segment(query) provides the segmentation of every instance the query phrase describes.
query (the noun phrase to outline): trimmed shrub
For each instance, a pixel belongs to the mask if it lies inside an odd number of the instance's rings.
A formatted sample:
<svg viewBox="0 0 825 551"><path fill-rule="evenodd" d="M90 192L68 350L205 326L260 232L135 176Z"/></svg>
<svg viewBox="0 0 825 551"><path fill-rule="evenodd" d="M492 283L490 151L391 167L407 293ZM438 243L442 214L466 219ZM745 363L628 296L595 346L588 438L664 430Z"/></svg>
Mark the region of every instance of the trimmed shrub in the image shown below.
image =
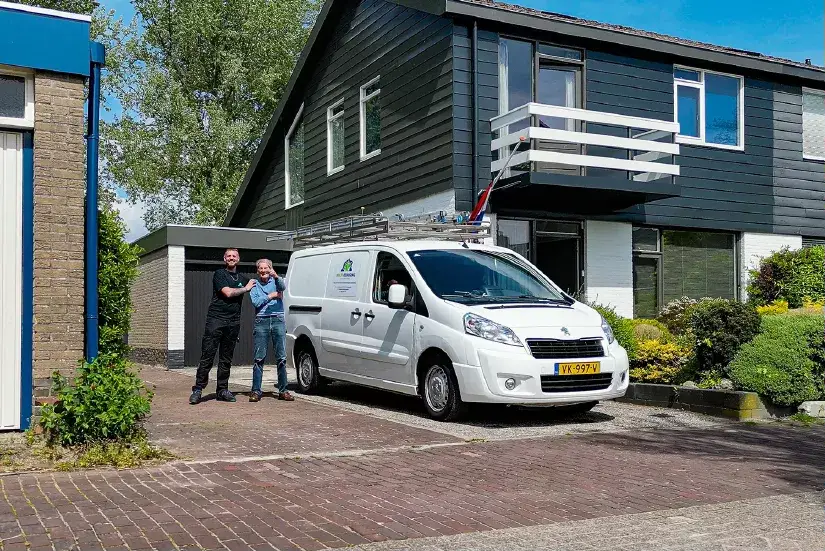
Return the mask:
<svg viewBox="0 0 825 551"><path fill-rule="evenodd" d="M635 357L631 362L630 376L632 381L649 383L670 384L677 382L689 361L690 351L674 343L666 343L655 340L644 340L637 344Z"/></svg>
<svg viewBox="0 0 825 551"><path fill-rule="evenodd" d="M694 307L690 320L690 328L696 340L696 355L700 374L724 374L727 367L742 345L750 341L760 332L760 317L753 305L725 299L704 300Z"/></svg>
<svg viewBox="0 0 825 551"><path fill-rule="evenodd" d="M606 306L595 304L588 304L600 313L611 327L618 342L627 351L629 358L633 358L635 354L636 342L632 320L622 317L616 313L613 307Z"/></svg>
<svg viewBox="0 0 825 551"><path fill-rule="evenodd" d="M762 333L755 337L752 342L744 344L729 367L729 375L738 389L756 392L766 397L778 406L792 406L807 400L825 399L825 323L821 315L777 315L762 317Z"/></svg>
<svg viewBox="0 0 825 551"><path fill-rule="evenodd" d="M123 358L111 355L97 357L92 363L81 362L74 379L71 383L57 371L53 376L53 387L57 400L56 404L44 406L41 413L40 424L50 442L56 442L66 446L108 440L129 440L140 434L142 421L149 412L152 393L136 374L131 371L129 363Z"/></svg>
<svg viewBox="0 0 825 551"><path fill-rule="evenodd" d="M700 301L685 296L679 299L673 300L664 306L657 317L657 320L666 326L671 333L675 335L682 335L689 331L690 327L690 316L693 310Z"/></svg>
<svg viewBox="0 0 825 551"><path fill-rule="evenodd" d="M630 320L633 327L635 340L638 342L654 340L666 343L674 342L674 337L665 325L659 321L650 319L637 318Z"/></svg>
<svg viewBox="0 0 825 551"><path fill-rule="evenodd" d="M785 313L789 310L789 306L787 301L782 300L778 300L768 305L762 306L757 306L757 311L761 316L768 315L776 315Z"/></svg>
<svg viewBox="0 0 825 551"><path fill-rule="evenodd" d="M765 305L781 299L787 301L790 308L798 308L802 306L805 299L816 302L825 300L825 278L822 274L825 270L825 247L819 246L790 251L787 247L761 260L759 268L750 272L750 282L747 288L749 300L757 306Z"/></svg>

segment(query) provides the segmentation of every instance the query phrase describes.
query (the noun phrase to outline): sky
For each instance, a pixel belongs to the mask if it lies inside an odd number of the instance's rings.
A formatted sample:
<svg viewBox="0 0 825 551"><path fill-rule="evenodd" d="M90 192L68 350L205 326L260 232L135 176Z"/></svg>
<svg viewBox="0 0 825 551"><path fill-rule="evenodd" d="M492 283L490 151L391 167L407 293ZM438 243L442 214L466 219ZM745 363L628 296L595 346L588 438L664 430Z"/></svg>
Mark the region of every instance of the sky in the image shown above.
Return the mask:
<svg viewBox="0 0 825 551"><path fill-rule="evenodd" d="M723 46L727 46L800 61L810 58L815 65L825 65L825 26L825 3L821 0L789 0L782 2L762 0L509 0L508 2L542 10L642 29ZM128 239L133 240L147 233L142 221L143 206L139 204L131 205L123 195L118 206L129 229ZM129 0L101 0L102 4L128 20L135 14Z"/></svg>

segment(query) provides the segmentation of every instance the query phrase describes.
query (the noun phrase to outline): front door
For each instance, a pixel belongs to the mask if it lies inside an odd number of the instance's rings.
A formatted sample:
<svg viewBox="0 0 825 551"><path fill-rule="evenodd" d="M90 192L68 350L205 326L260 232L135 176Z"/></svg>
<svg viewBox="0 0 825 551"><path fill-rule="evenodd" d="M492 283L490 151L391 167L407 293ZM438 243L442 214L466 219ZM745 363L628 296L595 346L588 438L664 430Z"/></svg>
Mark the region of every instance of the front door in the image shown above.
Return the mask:
<svg viewBox="0 0 825 551"><path fill-rule="evenodd" d="M363 321L369 303L365 301L368 289L370 255L369 251L348 251L331 254L325 298L322 306L321 323L321 342L323 350L322 358L318 357L321 367L347 373L359 373L362 363Z"/></svg>
<svg viewBox="0 0 825 551"><path fill-rule="evenodd" d="M0 360L0 430L20 428L21 384L21 365L22 275L21 271L22 253L22 134L0 132L0 242L2 246L4 261L0 269Z"/></svg>
<svg viewBox="0 0 825 551"><path fill-rule="evenodd" d="M380 380L403 384L413 384L414 380L412 363L415 322L416 313L403 309L393 309L388 306L387 298L390 285L397 283L405 286L408 290L408 297L412 297L415 291L409 271L395 254L381 251L377 255L375 268L372 278L371 304L365 314L364 319L363 347L365 360L363 375Z"/></svg>

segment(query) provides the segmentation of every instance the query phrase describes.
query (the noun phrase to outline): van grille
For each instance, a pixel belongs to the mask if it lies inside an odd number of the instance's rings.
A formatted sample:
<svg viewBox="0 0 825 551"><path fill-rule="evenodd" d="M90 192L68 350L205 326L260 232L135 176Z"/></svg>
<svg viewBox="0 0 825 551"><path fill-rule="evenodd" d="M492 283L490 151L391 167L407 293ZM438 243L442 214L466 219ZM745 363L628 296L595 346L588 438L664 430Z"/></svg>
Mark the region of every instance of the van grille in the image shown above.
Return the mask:
<svg viewBox="0 0 825 551"><path fill-rule="evenodd" d="M542 375L541 380L542 392L576 392L602 390L606 389L612 384L612 373L599 373L601 374L579 375L561 375L557 376L549 375Z"/></svg>
<svg viewBox="0 0 825 551"><path fill-rule="evenodd" d="M595 358L604 356L604 352L600 338L586 338L585 339L569 340L547 339L527 339L527 343L533 356L538 359L550 359Z"/></svg>

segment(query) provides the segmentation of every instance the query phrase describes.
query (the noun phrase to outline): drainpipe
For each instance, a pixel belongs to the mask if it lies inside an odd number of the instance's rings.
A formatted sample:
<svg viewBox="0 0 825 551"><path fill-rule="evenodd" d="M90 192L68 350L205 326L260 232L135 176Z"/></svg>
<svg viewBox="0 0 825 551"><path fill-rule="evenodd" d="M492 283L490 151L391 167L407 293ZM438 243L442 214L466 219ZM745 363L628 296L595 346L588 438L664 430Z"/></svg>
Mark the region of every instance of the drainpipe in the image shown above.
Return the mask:
<svg viewBox="0 0 825 551"><path fill-rule="evenodd" d="M91 363L98 355L99 336L98 317L98 171L100 86L101 68L105 63L105 50L104 45L93 41L90 45L91 62L90 69L88 106L87 155L85 222L85 341L86 360Z"/></svg>
<svg viewBox="0 0 825 551"><path fill-rule="evenodd" d="M473 73L472 77L473 85L473 96L472 100L473 106L473 128L472 151L473 156L472 173L473 184L472 185L473 193L478 193L478 164L479 156L478 145L479 139L478 130L479 124L478 120L479 118L478 99L479 95L478 80L478 34L477 21L474 19L472 33L472 45ZM474 202L479 198L474 197Z"/></svg>

